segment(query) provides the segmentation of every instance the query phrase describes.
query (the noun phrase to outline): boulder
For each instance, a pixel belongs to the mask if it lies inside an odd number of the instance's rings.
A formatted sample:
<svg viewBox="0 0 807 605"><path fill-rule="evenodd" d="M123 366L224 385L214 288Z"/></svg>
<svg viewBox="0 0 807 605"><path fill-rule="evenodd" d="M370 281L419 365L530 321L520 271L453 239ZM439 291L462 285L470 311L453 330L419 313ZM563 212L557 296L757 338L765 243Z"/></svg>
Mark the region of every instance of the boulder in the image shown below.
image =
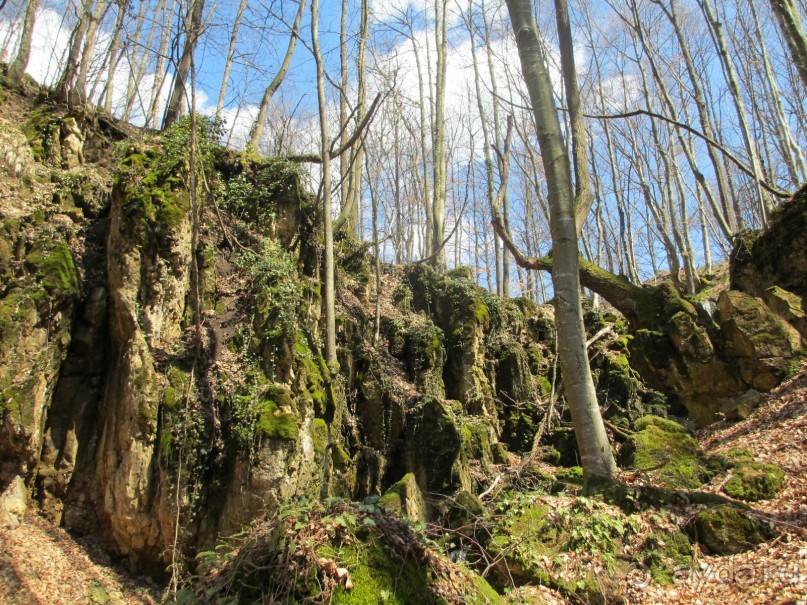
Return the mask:
<svg viewBox="0 0 807 605"><path fill-rule="evenodd" d="M415 475L419 487L425 494L453 494L459 489L471 490L471 480L467 467L460 424L449 403L429 397L425 397L407 412L406 420L404 462L407 469Z"/></svg>
<svg viewBox="0 0 807 605"><path fill-rule="evenodd" d="M783 204L772 213L769 228L764 231L747 230L737 234L730 258L730 272L731 288L745 292L754 296L763 297L766 290L772 286L779 286L801 297L807 296L807 186L804 186L788 201Z"/></svg>
<svg viewBox="0 0 807 605"><path fill-rule="evenodd" d="M701 511L695 518L692 527L696 541L704 546L712 553L718 555L733 555L746 551L765 540L768 532L754 520L738 509L730 505L721 505Z"/></svg>
<svg viewBox="0 0 807 605"><path fill-rule="evenodd" d="M764 299L768 306L780 317L786 321L796 329L803 338L807 338L807 313L805 313L805 305L803 300L795 294L777 286L772 286L765 291Z"/></svg>
<svg viewBox="0 0 807 605"><path fill-rule="evenodd" d="M726 342L726 354L737 362L741 377L750 387L760 391L767 391L777 386L786 375L789 363L802 346L801 337L797 331L772 311L761 299L742 292L727 290L722 292L718 300L718 305L721 315L720 325L722 334Z"/></svg>
<svg viewBox="0 0 807 605"><path fill-rule="evenodd" d="M618 461L622 467L640 470L650 470L660 481L673 488L696 488L703 484L707 472L702 461L703 455L697 443L688 432L686 428L670 420L653 416L646 416L637 420L635 424L637 432L631 435L619 450Z"/></svg>
<svg viewBox="0 0 807 605"><path fill-rule="evenodd" d="M426 522L426 504L413 473L407 473L404 477L388 489L377 504L386 512L401 517L407 517L412 520Z"/></svg>
<svg viewBox="0 0 807 605"><path fill-rule="evenodd" d="M786 474L777 466L769 463L751 462L738 462L734 467L732 476L724 487L725 493L732 497L752 502L774 498L782 487Z"/></svg>

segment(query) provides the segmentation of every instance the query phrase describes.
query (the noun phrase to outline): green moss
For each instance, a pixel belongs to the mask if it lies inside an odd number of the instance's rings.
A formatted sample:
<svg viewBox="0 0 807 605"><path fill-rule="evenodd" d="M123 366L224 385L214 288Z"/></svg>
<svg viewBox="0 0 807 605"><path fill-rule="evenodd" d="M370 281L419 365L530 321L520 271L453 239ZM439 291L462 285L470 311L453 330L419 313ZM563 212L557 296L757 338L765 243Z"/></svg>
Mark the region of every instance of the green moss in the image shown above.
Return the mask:
<svg viewBox="0 0 807 605"><path fill-rule="evenodd" d="M354 587L349 592L340 587L334 594L331 602L337 605L409 605L418 603L431 604L436 602L430 591L430 572L412 557L402 562L394 559L388 554L376 537L371 534L369 539L361 544L352 544L344 545L335 553L341 563L348 569Z"/></svg>
<svg viewBox="0 0 807 605"><path fill-rule="evenodd" d="M681 425L656 417L645 417L636 423L644 428L628 438L619 451L619 461L622 466L637 469L651 470L657 478L668 486L675 488L695 488L701 486L707 473L702 461L703 456L696 442Z"/></svg>
<svg viewBox="0 0 807 605"><path fill-rule="evenodd" d="M558 481L569 483L576 485L583 485L583 472L582 468L578 466L567 468L562 468L556 471L555 475Z"/></svg>
<svg viewBox="0 0 807 605"><path fill-rule="evenodd" d="M352 462L352 460L348 452L337 442L331 450L331 461L336 469L343 472L349 469Z"/></svg>
<svg viewBox="0 0 807 605"><path fill-rule="evenodd" d="M657 532L650 535L643 544L641 550L642 561L649 569L651 576L659 585L672 585L676 569L686 566L691 562L692 554L692 546L686 534L678 530L670 532Z"/></svg>
<svg viewBox="0 0 807 605"><path fill-rule="evenodd" d="M39 280L51 293L65 297L78 296L81 289L78 274L70 247L65 242L59 242L51 249L47 249L43 246L37 246L27 255L25 260L26 264L34 270Z"/></svg>
<svg viewBox="0 0 807 605"><path fill-rule="evenodd" d="M758 524L735 507L728 505L721 505L699 512L694 521L695 539L708 548L712 553L720 555L731 555L745 551L765 540L762 529Z"/></svg>
<svg viewBox="0 0 807 605"><path fill-rule="evenodd" d="M470 581L473 591L464 595L464 603L467 605L497 605L505 603L504 599L495 591L485 578L471 570L461 567L464 576Z"/></svg>
<svg viewBox="0 0 807 605"><path fill-rule="evenodd" d="M321 355L314 353L310 348L305 333L298 332L295 337L295 343L294 348L296 361L300 364L304 372L305 386L307 394L313 403L316 417L332 418L335 396L331 387L326 380L328 370L324 360Z"/></svg>
<svg viewBox="0 0 807 605"><path fill-rule="evenodd" d="M776 465L757 462L739 462L734 467L733 474L724 487L725 493L732 497L747 501L756 501L774 498L781 488L785 477L784 471Z"/></svg>
<svg viewBox="0 0 807 605"><path fill-rule="evenodd" d="M641 431L649 427L653 427L666 432L674 434L681 434L688 435L689 431L682 425L674 421L661 417L650 415L646 415L636 420L634 426L636 431Z"/></svg>
<svg viewBox="0 0 807 605"><path fill-rule="evenodd" d="M725 457L734 462L749 462L754 460L754 454L748 447L737 447L731 448L724 453Z"/></svg>
<svg viewBox="0 0 807 605"><path fill-rule="evenodd" d="M315 456L316 456L318 460L324 460L328 444L329 438L328 426L324 419L320 418L316 418L313 422L313 440Z"/></svg>
<svg viewBox="0 0 807 605"><path fill-rule="evenodd" d="M296 415L287 410L294 408L294 402L287 391L278 387L270 387L265 394L259 405L259 409L256 427L258 435L270 439L277 439L295 441L299 433Z"/></svg>

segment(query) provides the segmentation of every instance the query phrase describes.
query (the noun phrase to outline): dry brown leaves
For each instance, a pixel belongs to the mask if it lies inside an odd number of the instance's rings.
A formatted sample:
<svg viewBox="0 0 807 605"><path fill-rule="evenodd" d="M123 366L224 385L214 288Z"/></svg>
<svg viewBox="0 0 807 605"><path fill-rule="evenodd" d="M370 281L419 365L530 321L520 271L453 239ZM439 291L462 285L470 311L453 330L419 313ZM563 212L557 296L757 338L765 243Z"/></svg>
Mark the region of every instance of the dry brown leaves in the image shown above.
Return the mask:
<svg viewBox="0 0 807 605"><path fill-rule="evenodd" d="M0 530L0 603L8 605L79 605L106 602L117 605L153 605L159 602L158 592L155 587L143 581L133 579L113 566L91 545L85 547L77 542L63 530L34 515L29 515L21 526L12 530Z"/></svg>
<svg viewBox="0 0 807 605"><path fill-rule="evenodd" d="M807 605L807 365L800 374L770 393L751 417L738 423L720 422L700 431L697 437L707 453L721 453L736 448L746 448L752 452L755 460L779 465L786 473L785 486L775 499L752 504L754 511L761 517L775 524L781 534L777 539L744 553L729 557L698 555L690 570L682 570L672 587L636 586L631 592L631 603L646 605L653 604ZM704 490L719 492L728 477L724 474L715 478Z"/></svg>

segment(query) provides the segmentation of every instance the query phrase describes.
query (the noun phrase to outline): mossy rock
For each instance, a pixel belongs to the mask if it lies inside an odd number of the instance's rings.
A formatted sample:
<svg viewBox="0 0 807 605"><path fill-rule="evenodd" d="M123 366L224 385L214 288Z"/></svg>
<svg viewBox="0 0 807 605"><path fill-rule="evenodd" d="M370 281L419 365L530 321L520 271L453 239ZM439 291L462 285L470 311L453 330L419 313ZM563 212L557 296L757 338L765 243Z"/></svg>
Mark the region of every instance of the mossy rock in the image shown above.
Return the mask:
<svg viewBox="0 0 807 605"><path fill-rule="evenodd" d="M656 477L668 486L674 488L698 488L709 475L703 463L703 455L697 443L687 432L685 428L671 421L657 417L645 417L637 421L637 426L645 427L629 437L619 450L618 461L625 468L652 470Z"/></svg>
<svg viewBox="0 0 807 605"><path fill-rule="evenodd" d="M778 466L767 463L745 461L737 463L734 467L733 474L724 487L725 493L732 497L752 502L774 498L780 490L785 478L785 473Z"/></svg>
<svg viewBox="0 0 807 605"><path fill-rule="evenodd" d="M278 439L292 441L296 441L299 433L298 426L298 416L291 411L295 406L289 392L279 387L270 387L260 402L256 428L257 434L262 437L270 439Z"/></svg>
<svg viewBox="0 0 807 605"><path fill-rule="evenodd" d="M711 552L718 555L733 555L746 551L771 537L769 532L754 520L738 509L730 505L721 505L701 511L696 517L692 526L696 541L703 545Z"/></svg>
<svg viewBox="0 0 807 605"><path fill-rule="evenodd" d="M403 478L390 487L378 501L378 506L387 513L400 517L407 517L416 521L426 521L426 505L413 473L407 473Z"/></svg>
<svg viewBox="0 0 807 605"><path fill-rule="evenodd" d="M36 274L41 283L54 295L66 297L80 296L81 290L78 274L70 247L65 242L58 242L51 249L46 245L38 245L25 257L25 262Z"/></svg>
<svg viewBox="0 0 807 605"><path fill-rule="evenodd" d="M685 533L676 530L669 532L657 532L652 534L646 539L641 548L642 563L647 566L654 581L662 585L672 585L676 570L686 566L691 562L692 554L692 546L689 539Z"/></svg>
<svg viewBox="0 0 807 605"><path fill-rule="evenodd" d="M582 486L584 481L583 470L580 466L573 466L575 467L561 468L556 471L555 476L558 481L574 485Z"/></svg>
<svg viewBox="0 0 807 605"><path fill-rule="evenodd" d="M485 516L486 510L483 504L477 496L466 490L459 490L458 492L440 501L437 506L438 513L443 521L448 527L455 528L471 525Z"/></svg>
<svg viewBox="0 0 807 605"><path fill-rule="evenodd" d="M334 593L331 603L338 605L375 605L382 603L388 605L433 604L437 603L430 589L430 573L427 567L421 564L413 557L401 562L391 557L380 542L372 534L367 540L359 544L350 544L342 546L336 553L339 561L343 562L349 573L353 588L348 591L341 587Z"/></svg>
<svg viewBox="0 0 807 605"><path fill-rule="evenodd" d="M675 433L689 435L688 429L679 423L669 419L651 415L641 416L634 424L635 431L641 431L649 427L655 427L661 430L671 433Z"/></svg>

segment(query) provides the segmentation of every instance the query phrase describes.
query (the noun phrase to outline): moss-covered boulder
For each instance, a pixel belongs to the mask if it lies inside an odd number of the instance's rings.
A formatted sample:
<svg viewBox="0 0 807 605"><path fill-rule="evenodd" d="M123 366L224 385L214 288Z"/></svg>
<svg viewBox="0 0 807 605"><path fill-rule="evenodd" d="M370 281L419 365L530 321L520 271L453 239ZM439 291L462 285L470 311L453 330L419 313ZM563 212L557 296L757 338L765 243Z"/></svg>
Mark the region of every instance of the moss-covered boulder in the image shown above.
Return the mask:
<svg viewBox="0 0 807 605"><path fill-rule="evenodd" d="M388 513L400 517L405 517L417 521L426 521L426 505L413 473L407 473L403 478L389 488L379 500L378 506Z"/></svg>
<svg viewBox="0 0 807 605"><path fill-rule="evenodd" d="M651 576L658 584L665 585L672 584L677 569L687 566L691 562L692 554L692 546L689 539L685 533L676 530L665 532L655 532L646 538L641 548L642 563L649 569Z"/></svg>
<svg viewBox="0 0 807 605"><path fill-rule="evenodd" d="M670 487L679 488L696 488L703 484L706 472L702 462L702 453L699 447L686 428L670 420L651 415L638 419L635 425L637 432L631 435L619 450L618 459L620 465L626 468L649 471L662 482Z"/></svg>
<svg viewBox="0 0 807 605"><path fill-rule="evenodd" d="M771 310L795 328L803 338L807 338L807 308L803 299L795 294L777 286L772 286L765 291L764 300Z"/></svg>
<svg viewBox="0 0 807 605"><path fill-rule="evenodd" d="M728 362L720 357L705 329L699 324L696 312L680 311L673 315L663 330L637 329L628 345L630 366L638 371L644 381L651 387L672 395L684 405L690 417L700 426L716 421L724 408L731 405L748 388Z"/></svg>
<svg viewBox="0 0 807 605"><path fill-rule="evenodd" d="M740 290L757 297L763 297L766 290L772 286L779 286L801 297L807 296L807 187L801 187L790 200L784 203L772 213L769 228L763 231L746 230L736 235L730 259L730 276L732 289Z"/></svg>
<svg viewBox="0 0 807 605"><path fill-rule="evenodd" d="M418 485L425 494L451 494L461 488L471 492L471 481L467 466L467 461L463 447L461 424L449 403L425 396L420 402L407 412L406 421L404 455L406 468L415 475Z"/></svg>
<svg viewBox="0 0 807 605"><path fill-rule="evenodd" d="M695 540L704 546L711 552L718 555L731 555L743 552L764 541L769 536L768 532L753 519L738 509L730 505L720 505L701 511L695 518L692 527Z"/></svg>
<svg viewBox="0 0 807 605"><path fill-rule="evenodd" d="M584 498L563 502L549 498L543 501L515 495L506 497L497 503L498 525L493 528L487 547L496 560L493 570L492 583L498 588L526 584L540 584L555 589L574 602L598 604L620 602L624 596L628 568L616 560L616 555L623 552L625 543L636 531L635 521L598 502ZM608 561L608 575L594 573L590 564L571 570L563 553L570 551L587 552L593 560Z"/></svg>
<svg viewBox="0 0 807 605"><path fill-rule="evenodd" d="M767 391L775 387L785 376L789 362L801 347L801 337L795 329L777 315L760 299L742 292L728 290L721 293L717 303L721 314L721 331L727 343L727 354L737 361L742 379L751 387L761 391Z"/></svg>
<svg viewBox="0 0 807 605"><path fill-rule="evenodd" d="M774 498L782 487L786 474L777 466L769 463L751 462L739 462L734 467L732 476L724 487L725 493L732 497L751 502Z"/></svg>

